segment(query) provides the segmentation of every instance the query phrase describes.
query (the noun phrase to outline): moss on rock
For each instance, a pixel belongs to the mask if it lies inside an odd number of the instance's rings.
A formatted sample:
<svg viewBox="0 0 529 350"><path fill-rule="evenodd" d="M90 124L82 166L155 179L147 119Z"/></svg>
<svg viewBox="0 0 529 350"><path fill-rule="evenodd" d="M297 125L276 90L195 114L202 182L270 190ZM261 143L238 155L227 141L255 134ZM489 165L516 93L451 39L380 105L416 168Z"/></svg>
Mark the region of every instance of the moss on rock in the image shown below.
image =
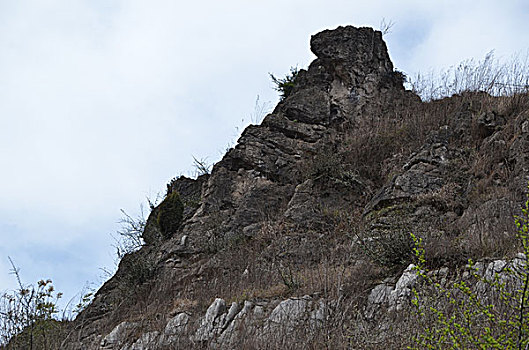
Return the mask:
<svg viewBox="0 0 529 350"><path fill-rule="evenodd" d="M157 222L160 229L164 238L169 238L173 233L177 231L180 226L182 222L183 217L184 205L182 201L178 192L173 192L167 196L159 206L158 209Z"/></svg>

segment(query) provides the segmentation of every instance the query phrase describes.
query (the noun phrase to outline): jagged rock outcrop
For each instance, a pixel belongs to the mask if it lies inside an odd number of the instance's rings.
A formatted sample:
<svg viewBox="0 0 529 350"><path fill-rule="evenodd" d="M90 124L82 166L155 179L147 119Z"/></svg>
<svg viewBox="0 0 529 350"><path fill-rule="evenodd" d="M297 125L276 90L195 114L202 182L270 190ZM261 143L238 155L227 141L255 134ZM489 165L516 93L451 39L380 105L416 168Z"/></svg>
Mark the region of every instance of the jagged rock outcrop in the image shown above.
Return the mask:
<svg viewBox="0 0 529 350"><path fill-rule="evenodd" d="M513 213L522 200L529 172L529 127L527 106L509 106L483 93L470 93L427 103L403 87L403 74L394 70L381 33L372 29L347 26L318 33L311 38L311 49L317 57L306 70L299 71L292 92L257 126L248 126L237 143L209 173L196 179L180 177L168 184L167 195L177 194L182 206L179 221L168 230L161 230L159 219L163 205L153 208L144 232L145 247L124 257L116 274L98 291L92 304L74 320L67 348L80 349L253 348L298 348L305 344L363 348L357 341L372 331L381 312L399 311L409 304L410 293L418 278L409 264L414 260L409 231L424 239L427 258L442 273L464 263L469 253L481 257L512 253L513 222L503 213ZM393 329L385 322L384 333Z"/></svg>
<svg viewBox="0 0 529 350"><path fill-rule="evenodd" d="M322 327L329 312L329 306L322 302L317 302L307 295L301 298L290 298L277 303L263 303L257 304L247 301L241 304L234 301L228 308L224 299L216 298L203 315L191 323L188 313L179 313L168 321L163 333L155 332L140 333L141 327L138 323L124 321L119 324L106 336L101 341L101 349L136 350L158 348L175 348L182 344L190 344L194 347L206 346L213 348L238 348L244 341L244 337L250 334L255 337L254 342L266 344L268 337L287 336L297 331L306 323L314 328Z"/></svg>

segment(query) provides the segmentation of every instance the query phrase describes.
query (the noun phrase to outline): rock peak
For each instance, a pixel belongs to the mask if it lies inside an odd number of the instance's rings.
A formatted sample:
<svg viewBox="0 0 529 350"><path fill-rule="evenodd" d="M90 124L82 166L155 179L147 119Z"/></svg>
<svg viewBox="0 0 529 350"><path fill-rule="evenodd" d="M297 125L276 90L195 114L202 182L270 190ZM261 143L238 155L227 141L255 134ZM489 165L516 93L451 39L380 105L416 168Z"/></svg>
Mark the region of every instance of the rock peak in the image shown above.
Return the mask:
<svg viewBox="0 0 529 350"><path fill-rule="evenodd" d="M449 277L448 269L466 262L466 254L513 253L512 241L516 233L510 219L522 197L529 170L529 102L528 95L496 98L483 93L469 93L426 103L402 85L404 74L394 71L381 32L371 29L347 26L321 32L311 37L311 48L318 58L295 76L292 90L260 124L247 127L237 143L211 171L195 180L181 177L168 183L166 198L151 212L142 232L145 246L124 256L115 275L97 292L92 303L71 323L72 331L66 350L200 348L208 349L309 347L314 344L328 344L331 332L337 336L334 348L371 348L374 343L393 348L407 347L412 334L416 334L414 313L407 309L417 277L410 263L415 260L410 232L424 240L426 256ZM380 325L400 332L380 332ZM391 274L380 283L383 271ZM402 268L403 274L395 275L391 272Z"/></svg>
<svg viewBox="0 0 529 350"><path fill-rule="evenodd" d="M393 66L389 57L386 45L382 37L382 33L371 28L363 27L359 28L351 26L340 27L333 30L326 30L312 36L310 44L311 50L319 59L339 61L350 69L359 72L370 73L374 71L381 73L389 73L393 71Z"/></svg>

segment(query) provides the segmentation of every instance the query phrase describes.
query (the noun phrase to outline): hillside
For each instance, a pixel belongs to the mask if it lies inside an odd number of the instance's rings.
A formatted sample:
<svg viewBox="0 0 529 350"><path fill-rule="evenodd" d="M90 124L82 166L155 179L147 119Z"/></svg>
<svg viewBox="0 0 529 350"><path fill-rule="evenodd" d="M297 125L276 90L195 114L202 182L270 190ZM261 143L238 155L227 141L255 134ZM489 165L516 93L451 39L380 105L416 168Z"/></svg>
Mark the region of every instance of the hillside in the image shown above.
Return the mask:
<svg viewBox="0 0 529 350"><path fill-rule="evenodd" d="M123 257L116 274L98 291L92 303L73 322L63 343L67 349L181 349L220 348L233 349L366 348L399 348L408 345L415 330L408 312L398 314L409 305L409 290L402 292L403 276L410 276L409 264L416 261L410 231L423 239L429 269L451 271L465 265L468 258L486 262L513 257L519 251L513 217L524 202L529 175L529 98L524 94L500 97L473 91L425 103L414 93L404 89L404 75L394 69L381 33L372 29L347 26L319 33L311 37L310 48L317 58L294 78L293 89L260 124L249 126L232 149L206 174L194 179L180 177L168 183L167 196L151 213L143 233L144 247Z"/></svg>

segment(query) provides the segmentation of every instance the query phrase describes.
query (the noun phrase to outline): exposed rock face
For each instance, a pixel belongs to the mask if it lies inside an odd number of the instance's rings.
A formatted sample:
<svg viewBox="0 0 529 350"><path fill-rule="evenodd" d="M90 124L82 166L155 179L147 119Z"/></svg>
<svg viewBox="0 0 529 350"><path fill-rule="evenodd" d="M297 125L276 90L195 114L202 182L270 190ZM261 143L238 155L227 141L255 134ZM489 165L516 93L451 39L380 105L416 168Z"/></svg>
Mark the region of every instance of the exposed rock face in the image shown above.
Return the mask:
<svg viewBox="0 0 529 350"><path fill-rule="evenodd" d="M385 307L389 312L394 311L400 311L403 307L403 305L408 305L412 290L418 277L414 269L415 265L412 264L407 267L394 286L389 283L383 283L378 285L372 289L369 295L365 313L367 318L370 319L374 317L380 307Z"/></svg>
<svg viewBox="0 0 529 350"><path fill-rule="evenodd" d="M139 324L131 322L123 322L116 326L101 342L101 349L110 349L133 350L161 348L173 348L186 345L196 347L206 346L212 348L237 348L244 343L244 336L250 334L254 337L255 342L264 344L269 341L267 337L275 337L279 334L285 337L292 333L297 331L307 323L312 327L317 328L322 326L326 318L328 306L322 302L315 302L309 295L302 298L290 298L278 303L265 303L255 304L246 300L243 304L234 302L227 308L225 300L218 298L209 306L205 314L192 323L187 313L180 313L169 320L163 333L155 332L140 333L139 339L135 336L133 331L141 328Z"/></svg>
<svg viewBox="0 0 529 350"><path fill-rule="evenodd" d="M172 231L163 235L156 220L160 207L152 209L143 237L147 245L123 259L116 274L99 290L92 304L75 320L69 349L128 349L204 348L283 347L294 338L301 343L329 342L331 332L350 340L354 331L344 332L345 323L360 330L356 317L376 319L382 311L398 311L407 305L417 276L409 265L413 259L409 231L424 238L428 256L438 268L460 264L468 251L481 256L512 252L507 245L493 246L500 236L513 240L512 219L504 220L504 213L512 213L522 199L529 172L529 129L526 109L505 113L490 95L470 94L424 104L416 95L403 89L402 74L395 72L380 32L347 26L313 35L310 45L317 58L296 77L294 90L257 126L248 126L237 143L211 171L195 180L181 177L168 184L167 193L178 192L184 206L182 224Z"/></svg>

